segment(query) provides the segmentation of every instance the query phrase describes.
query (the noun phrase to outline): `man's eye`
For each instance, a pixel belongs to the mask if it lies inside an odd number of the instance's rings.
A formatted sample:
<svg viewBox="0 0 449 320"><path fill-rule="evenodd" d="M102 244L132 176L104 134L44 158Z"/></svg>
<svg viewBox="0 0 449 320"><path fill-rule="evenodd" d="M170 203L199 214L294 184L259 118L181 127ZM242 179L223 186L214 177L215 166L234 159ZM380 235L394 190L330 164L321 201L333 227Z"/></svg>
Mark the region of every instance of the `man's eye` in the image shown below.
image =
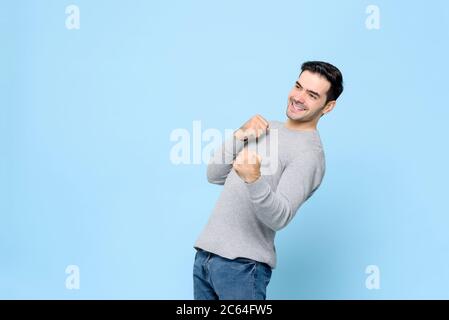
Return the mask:
<svg viewBox="0 0 449 320"><path fill-rule="evenodd" d="M317 98L315 95L311 94L308 95L313 99L316 100Z"/></svg>

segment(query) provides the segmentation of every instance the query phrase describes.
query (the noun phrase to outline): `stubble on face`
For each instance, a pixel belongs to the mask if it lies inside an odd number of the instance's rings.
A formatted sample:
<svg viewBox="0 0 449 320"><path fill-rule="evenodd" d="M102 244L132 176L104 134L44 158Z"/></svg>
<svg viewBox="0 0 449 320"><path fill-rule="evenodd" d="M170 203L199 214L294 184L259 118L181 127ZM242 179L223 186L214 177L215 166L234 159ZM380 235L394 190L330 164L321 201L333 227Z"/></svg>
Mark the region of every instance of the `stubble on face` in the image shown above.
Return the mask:
<svg viewBox="0 0 449 320"><path fill-rule="evenodd" d="M312 73L308 71L304 71L296 82L295 85L289 93L286 111L286 116L295 123L307 123L316 124L321 116L322 112L326 105L326 95L330 87L330 83L324 78L321 75Z"/></svg>

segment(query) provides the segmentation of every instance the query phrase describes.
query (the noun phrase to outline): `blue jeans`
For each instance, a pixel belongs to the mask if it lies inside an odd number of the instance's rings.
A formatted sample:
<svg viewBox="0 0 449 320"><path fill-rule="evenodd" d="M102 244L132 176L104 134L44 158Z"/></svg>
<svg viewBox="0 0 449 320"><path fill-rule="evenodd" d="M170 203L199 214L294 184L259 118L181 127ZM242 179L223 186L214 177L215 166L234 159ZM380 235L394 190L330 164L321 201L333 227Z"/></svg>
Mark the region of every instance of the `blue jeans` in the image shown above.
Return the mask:
<svg viewBox="0 0 449 320"><path fill-rule="evenodd" d="M239 258L231 260L200 249L196 252L193 272L194 296L195 300L266 300L266 288L270 280L272 271L270 265L245 258Z"/></svg>

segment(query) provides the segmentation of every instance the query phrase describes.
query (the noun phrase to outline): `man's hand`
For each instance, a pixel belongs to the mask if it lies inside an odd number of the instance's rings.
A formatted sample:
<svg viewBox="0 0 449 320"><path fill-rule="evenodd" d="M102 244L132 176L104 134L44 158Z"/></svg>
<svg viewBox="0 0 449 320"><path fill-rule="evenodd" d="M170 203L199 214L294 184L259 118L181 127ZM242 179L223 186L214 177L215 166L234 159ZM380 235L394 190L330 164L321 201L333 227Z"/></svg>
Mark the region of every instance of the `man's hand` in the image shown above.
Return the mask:
<svg viewBox="0 0 449 320"><path fill-rule="evenodd" d="M250 151L245 147L237 156L233 163L233 167L236 172L242 180L243 180L247 183L251 183L257 180L261 175L260 171L261 163L261 158L258 154L253 151Z"/></svg>
<svg viewBox="0 0 449 320"><path fill-rule="evenodd" d="M234 136L238 139L242 141L246 140L252 137L258 138L267 132L269 124L261 115L255 115L244 124L240 128L234 132Z"/></svg>

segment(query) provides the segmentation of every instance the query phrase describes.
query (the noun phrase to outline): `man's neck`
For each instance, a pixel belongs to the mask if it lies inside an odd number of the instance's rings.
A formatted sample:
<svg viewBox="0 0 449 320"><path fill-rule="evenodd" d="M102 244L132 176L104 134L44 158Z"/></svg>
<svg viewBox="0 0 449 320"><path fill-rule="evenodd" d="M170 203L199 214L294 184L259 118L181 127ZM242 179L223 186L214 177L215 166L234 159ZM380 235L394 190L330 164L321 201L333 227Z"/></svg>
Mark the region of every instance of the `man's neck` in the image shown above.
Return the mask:
<svg viewBox="0 0 449 320"><path fill-rule="evenodd" d="M291 130L302 131L316 131L317 129L316 123L308 122L297 122L289 118L288 118L284 125L285 125L285 127Z"/></svg>

